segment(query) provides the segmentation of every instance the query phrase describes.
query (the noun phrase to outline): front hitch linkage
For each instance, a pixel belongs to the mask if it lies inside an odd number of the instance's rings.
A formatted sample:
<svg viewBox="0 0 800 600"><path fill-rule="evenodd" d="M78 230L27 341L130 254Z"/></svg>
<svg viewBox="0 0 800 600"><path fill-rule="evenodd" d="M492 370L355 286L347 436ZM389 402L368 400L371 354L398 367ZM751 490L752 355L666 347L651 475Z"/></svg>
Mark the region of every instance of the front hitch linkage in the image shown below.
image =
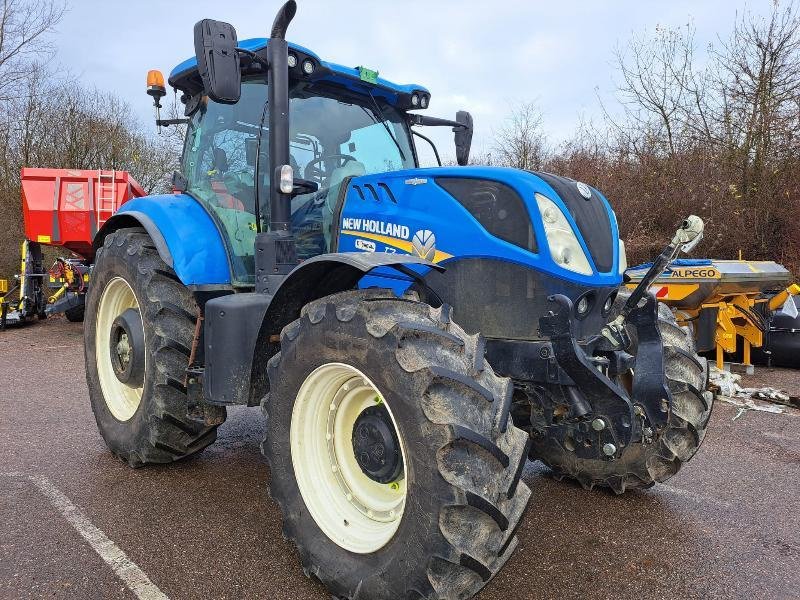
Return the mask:
<svg viewBox="0 0 800 600"><path fill-rule="evenodd" d="M630 345L630 340L625 328L625 324L633 310L637 307L653 283L664 271L680 252L689 253L702 240L704 228L704 221L696 215L690 215L680 226L670 242L653 262L650 268L626 301L618 316L601 329L601 334L614 348L627 349Z"/></svg>

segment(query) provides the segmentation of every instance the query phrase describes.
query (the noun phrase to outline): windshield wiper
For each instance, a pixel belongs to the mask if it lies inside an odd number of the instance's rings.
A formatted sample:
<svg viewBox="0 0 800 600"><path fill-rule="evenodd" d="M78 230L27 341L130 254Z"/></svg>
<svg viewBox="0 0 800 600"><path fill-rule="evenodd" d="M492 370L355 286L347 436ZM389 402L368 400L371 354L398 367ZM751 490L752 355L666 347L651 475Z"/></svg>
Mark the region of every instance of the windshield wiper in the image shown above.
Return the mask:
<svg viewBox="0 0 800 600"><path fill-rule="evenodd" d="M371 89L368 92L377 112L381 119L381 122L392 140L396 146L400 154L402 161L405 162L406 158L404 153L397 139L391 130L383 113L383 112L378 103L372 94ZM368 115L371 113L362 107L362 108ZM378 122L372 115L373 121Z"/></svg>

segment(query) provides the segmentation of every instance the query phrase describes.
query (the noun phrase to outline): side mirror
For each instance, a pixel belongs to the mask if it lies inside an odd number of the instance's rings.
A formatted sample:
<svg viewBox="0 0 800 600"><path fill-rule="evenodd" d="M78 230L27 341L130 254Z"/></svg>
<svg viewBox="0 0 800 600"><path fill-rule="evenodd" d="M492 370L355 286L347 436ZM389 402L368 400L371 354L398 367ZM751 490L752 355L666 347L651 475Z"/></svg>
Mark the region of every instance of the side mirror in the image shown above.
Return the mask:
<svg viewBox="0 0 800 600"><path fill-rule="evenodd" d="M227 104L235 104L240 99L241 91L241 76L239 58L236 48L238 44L236 31L231 24L204 18L194 26L194 42L199 74L202 80L205 92L212 101Z"/></svg>
<svg viewBox="0 0 800 600"><path fill-rule="evenodd" d="M458 111L456 115L456 120L462 127L453 127L456 152L456 158L458 165L465 166L468 164L472 138L473 136L473 119L470 113L466 111Z"/></svg>

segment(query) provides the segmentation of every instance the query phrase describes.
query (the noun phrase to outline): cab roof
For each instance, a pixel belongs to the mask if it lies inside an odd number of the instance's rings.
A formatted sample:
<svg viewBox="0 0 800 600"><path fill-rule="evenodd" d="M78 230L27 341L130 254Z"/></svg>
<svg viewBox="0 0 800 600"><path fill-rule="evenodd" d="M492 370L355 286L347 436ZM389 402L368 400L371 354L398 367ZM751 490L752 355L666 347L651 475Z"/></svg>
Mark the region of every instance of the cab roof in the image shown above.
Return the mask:
<svg viewBox="0 0 800 600"><path fill-rule="evenodd" d="M353 92L364 94L371 92L376 96L380 96L400 108L421 108L410 103L413 94L424 95L430 97L429 91L423 86L416 84L396 84L380 77L363 79L361 67L352 68L323 60L312 51L299 45L289 42L289 51L298 57L297 66L290 69L290 76L341 85ZM169 75L169 85L191 95L203 90L197 70L197 57L191 57L175 67ZM269 38L253 38L240 41L237 46L265 58ZM307 76L300 67L307 59L311 59L316 64L313 76ZM253 63L253 67L259 67L258 63Z"/></svg>

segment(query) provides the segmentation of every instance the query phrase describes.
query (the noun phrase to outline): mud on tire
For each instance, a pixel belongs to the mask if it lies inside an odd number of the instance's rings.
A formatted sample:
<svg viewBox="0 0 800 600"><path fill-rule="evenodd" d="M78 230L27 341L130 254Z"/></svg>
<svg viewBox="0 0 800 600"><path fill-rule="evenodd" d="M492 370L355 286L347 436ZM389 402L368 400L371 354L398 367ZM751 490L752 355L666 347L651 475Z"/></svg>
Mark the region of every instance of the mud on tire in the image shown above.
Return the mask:
<svg viewBox="0 0 800 600"><path fill-rule="evenodd" d="M112 453L131 466L136 467L151 463L168 463L198 452L215 441L217 428L225 419L225 408L205 405L189 406L184 380L196 323L197 307L190 292L180 281L175 273L160 257L151 239L142 228L126 228L110 233L98 251L90 289L87 295L84 340L87 380L92 408L101 434ZM96 321L98 306L105 287L114 278L123 278L136 296L143 323L146 356L143 392L136 412L127 420L121 422L110 411L98 378L96 343Z"/></svg>
<svg viewBox="0 0 800 600"><path fill-rule="evenodd" d="M528 435L513 425L509 417L512 388L509 380L496 376L484 359L482 338L467 334L450 320L450 307L435 309L411 296L397 298L388 290L342 292L311 303L303 309L301 317L281 332L281 351L268 364L271 392L262 405L267 418L267 437L261 448L271 467L270 495L280 504L284 521L284 535L297 546L305 573L317 577L336 598L367 600L395 598L467 598L476 593L499 571L517 545L515 531L531 493L520 477L528 452ZM355 554L344 549L324 534L305 505L296 478L291 455L290 434L293 405L306 378L320 366L332 363L347 363L360 370L380 389L392 411L404 449L407 468L407 494L404 512L396 533L380 548L368 554Z"/></svg>
<svg viewBox="0 0 800 600"><path fill-rule="evenodd" d="M664 304L659 303L659 324L664 350L665 376L673 401L668 423L664 430L649 443L633 444L623 451L622 456L614 461L581 459L564 449L552 439L533 435L530 459L539 459L552 469L557 478L569 477L576 480L587 490L595 486L608 487L620 494L628 489L648 487L671 478L697 451L704 438L712 409L713 395L707 391L708 375L707 361L696 354L694 340L688 328L678 326L671 310ZM621 290L616 305L621 306L630 294Z"/></svg>

